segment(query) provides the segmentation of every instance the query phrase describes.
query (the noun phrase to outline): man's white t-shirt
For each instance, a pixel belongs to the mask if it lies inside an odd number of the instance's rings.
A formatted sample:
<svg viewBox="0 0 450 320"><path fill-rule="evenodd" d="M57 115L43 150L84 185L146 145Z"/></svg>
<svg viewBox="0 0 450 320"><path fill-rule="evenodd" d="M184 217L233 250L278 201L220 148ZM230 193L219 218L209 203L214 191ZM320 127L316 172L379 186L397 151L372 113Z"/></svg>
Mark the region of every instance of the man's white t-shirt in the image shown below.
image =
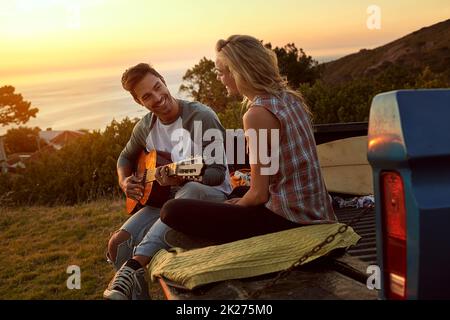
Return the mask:
<svg viewBox="0 0 450 320"><path fill-rule="evenodd" d="M184 143L180 146L180 135L185 131L182 126L182 120L180 116L176 121L166 125L161 122L159 118L156 121L147 138L146 145L147 151L155 150L167 152L172 155L172 161L177 162L192 157L191 150L191 141L190 137L181 141ZM175 140L171 140L173 136Z"/></svg>
<svg viewBox="0 0 450 320"><path fill-rule="evenodd" d="M194 144L188 131L183 128L182 123L182 118L180 117L172 123L166 125L161 122L158 117L146 140L146 147L147 151L156 150L170 153L171 155L172 162L177 162L196 156L201 156L201 154L197 155L192 154L194 150L202 150L200 145L198 148L193 148ZM220 185L212 187L221 191L227 194L231 191L227 187L227 179L229 176L228 166L227 168L225 181Z"/></svg>

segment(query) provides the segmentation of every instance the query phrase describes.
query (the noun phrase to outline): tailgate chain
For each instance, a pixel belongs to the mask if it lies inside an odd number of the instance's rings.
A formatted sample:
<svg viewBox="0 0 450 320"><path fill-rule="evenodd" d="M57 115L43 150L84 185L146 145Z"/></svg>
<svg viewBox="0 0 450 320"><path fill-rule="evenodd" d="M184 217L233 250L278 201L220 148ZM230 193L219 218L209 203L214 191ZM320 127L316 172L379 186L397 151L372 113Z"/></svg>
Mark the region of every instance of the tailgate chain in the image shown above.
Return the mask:
<svg viewBox="0 0 450 320"><path fill-rule="evenodd" d="M276 277L266 285L262 288L254 291L247 294L247 299L255 299L259 297L263 292L273 287L278 281L287 276L296 268L304 263L311 256L319 251L325 246L332 243L335 239L337 235L345 233L347 231L348 227L359 222L364 215L373 209L374 205L372 205L367 207L363 210L347 224L343 225L339 228L337 232L331 234L324 240L313 248L313 249L306 253L294 263L287 269L280 271Z"/></svg>

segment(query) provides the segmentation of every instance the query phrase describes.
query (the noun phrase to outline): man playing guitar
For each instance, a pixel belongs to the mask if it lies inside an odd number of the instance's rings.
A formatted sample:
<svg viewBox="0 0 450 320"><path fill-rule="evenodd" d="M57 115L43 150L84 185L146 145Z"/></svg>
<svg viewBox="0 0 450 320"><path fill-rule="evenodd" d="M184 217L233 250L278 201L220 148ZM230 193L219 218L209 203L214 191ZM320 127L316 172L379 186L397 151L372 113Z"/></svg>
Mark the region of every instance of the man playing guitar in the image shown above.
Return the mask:
<svg viewBox="0 0 450 320"><path fill-rule="evenodd" d="M159 155L170 155L169 162L177 162L192 154L194 146L194 124L201 122L203 132L209 129L216 129L222 131L222 145L225 135L225 131L217 116L211 108L199 103L175 99L168 90L164 78L148 64L141 63L125 71L122 77L122 85L125 90L130 92L135 101L150 111L137 123L127 144L120 155L117 164L119 184L129 200L140 201L144 195L145 185L142 177L135 175L136 163L142 152L157 150ZM146 272L142 266L147 265L153 255L159 250L169 246L163 239L170 227L161 222L159 214L160 207L145 204L141 209L134 213L110 239L108 245L108 259L114 266L117 271L104 293L105 299L148 299L148 288L146 280ZM154 178L160 186L170 186L171 198L209 200L221 202L226 200L231 188L225 154L223 150L223 161L205 165L201 182L187 182L180 177L168 175L161 167L155 169ZM173 139L174 134L181 129L189 133L190 137L181 150L173 151L178 142ZM200 147L202 151L210 142L202 142Z"/></svg>

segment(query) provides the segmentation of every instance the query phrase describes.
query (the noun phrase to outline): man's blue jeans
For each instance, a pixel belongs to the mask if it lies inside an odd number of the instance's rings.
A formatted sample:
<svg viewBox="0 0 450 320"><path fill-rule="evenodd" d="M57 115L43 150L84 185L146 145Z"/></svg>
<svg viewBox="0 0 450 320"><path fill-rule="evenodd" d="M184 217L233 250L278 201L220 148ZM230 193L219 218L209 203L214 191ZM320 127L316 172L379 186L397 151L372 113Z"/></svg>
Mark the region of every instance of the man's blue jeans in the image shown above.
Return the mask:
<svg viewBox="0 0 450 320"><path fill-rule="evenodd" d="M135 255L151 257L159 250L170 248L165 241L165 235L170 228L160 220L160 208L146 206L137 212L126 221L120 229L130 234L130 238L118 246L117 251L116 260L111 262L117 271L128 259ZM227 199L226 194L212 187L196 182L188 182L175 193L174 199L195 199L221 202Z"/></svg>

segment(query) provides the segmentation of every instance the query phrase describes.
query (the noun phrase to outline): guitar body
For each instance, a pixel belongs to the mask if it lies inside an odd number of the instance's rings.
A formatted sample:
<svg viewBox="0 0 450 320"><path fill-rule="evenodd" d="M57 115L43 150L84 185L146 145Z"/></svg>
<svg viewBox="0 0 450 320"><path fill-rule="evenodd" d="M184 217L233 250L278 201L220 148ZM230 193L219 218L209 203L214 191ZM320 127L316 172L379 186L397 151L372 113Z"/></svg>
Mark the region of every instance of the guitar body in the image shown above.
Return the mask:
<svg viewBox="0 0 450 320"><path fill-rule="evenodd" d="M147 205L160 208L169 199L170 193L170 186L162 186L155 181L145 183L147 173L149 169L151 170L164 165L171 163L170 154L153 150L148 153L144 151L141 153L137 161L135 175L144 177L143 181L144 189L143 197L138 201L127 197L126 202L126 209L129 214L133 214L143 207Z"/></svg>

